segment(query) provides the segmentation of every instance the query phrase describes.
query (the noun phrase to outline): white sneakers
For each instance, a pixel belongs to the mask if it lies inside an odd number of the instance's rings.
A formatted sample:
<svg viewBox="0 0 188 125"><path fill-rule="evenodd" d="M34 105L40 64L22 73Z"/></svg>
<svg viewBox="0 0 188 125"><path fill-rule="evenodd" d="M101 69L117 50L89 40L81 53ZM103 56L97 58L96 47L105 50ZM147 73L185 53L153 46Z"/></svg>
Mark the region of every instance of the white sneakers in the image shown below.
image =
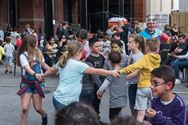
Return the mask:
<svg viewBox="0 0 188 125"><path fill-rule="evenodd" d="M175 84L181 84L181 80L179 79L175 79Z"/></svg>

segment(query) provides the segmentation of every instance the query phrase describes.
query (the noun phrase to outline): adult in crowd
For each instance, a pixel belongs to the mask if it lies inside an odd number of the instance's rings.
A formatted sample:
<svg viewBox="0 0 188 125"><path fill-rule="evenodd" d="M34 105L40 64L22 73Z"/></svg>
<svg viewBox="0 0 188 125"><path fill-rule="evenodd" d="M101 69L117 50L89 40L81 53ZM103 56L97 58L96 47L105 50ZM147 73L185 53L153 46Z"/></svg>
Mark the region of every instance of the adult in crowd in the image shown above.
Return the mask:
<svg viewBox="0 0 188 125"><path fill-rule="evenodd" d="M173 28L170 30L173 37L174 36L176 35L177 37L179 34L179 25L178 24L174 24Z"/></svg>
<svg viewBox="0 0 188 125"><path fill-rule="evenodd" d="M149 39L155 37L159 39L159 38L162 33L163 32L157 29L156 28L156 22L157 24L156 19L154 16L149 16L148 18L147 16L146 25L147 27L142 31L140 33L138 33L146 39Z"/></svg>

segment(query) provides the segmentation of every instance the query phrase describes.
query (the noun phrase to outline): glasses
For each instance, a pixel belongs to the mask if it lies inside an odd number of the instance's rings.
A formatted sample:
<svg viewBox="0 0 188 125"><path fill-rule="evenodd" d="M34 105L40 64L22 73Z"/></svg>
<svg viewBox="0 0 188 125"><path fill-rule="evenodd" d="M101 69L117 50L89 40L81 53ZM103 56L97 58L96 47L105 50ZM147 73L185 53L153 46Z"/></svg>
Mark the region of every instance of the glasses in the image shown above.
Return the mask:
<svg viewBox="0 0 188 125"><path fill-rule="evenodd" d="M156 81L151 81L151 83L153 87L157 87L165 84L165 82L161 83Z"/></svg>

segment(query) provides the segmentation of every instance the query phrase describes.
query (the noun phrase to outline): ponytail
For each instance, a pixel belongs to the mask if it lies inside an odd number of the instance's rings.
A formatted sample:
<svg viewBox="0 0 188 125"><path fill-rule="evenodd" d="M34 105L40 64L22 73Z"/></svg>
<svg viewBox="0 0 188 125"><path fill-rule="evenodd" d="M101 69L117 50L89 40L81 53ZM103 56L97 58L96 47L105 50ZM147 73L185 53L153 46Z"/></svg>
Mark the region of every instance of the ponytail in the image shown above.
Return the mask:
<svg viewBox="0 0 188 125"><path fill-rule="evenodd" d="M64 67L66 63L69 58L68 53L69 55L68 51L65 51L61 57L60 58L59 65L63 68Z"/></svg>
<svg viewBox="0 0 188 125"><path fill-rule="evenodd" d="M63 68L64 67L68 59L75 56L77 54L79 53L77 52L82 52L83 48L83 45L80 43L76 41L73 41L73 43L71 43L66 47L65 52L64 51L61 57L60 56L59 65Z"/></svg>

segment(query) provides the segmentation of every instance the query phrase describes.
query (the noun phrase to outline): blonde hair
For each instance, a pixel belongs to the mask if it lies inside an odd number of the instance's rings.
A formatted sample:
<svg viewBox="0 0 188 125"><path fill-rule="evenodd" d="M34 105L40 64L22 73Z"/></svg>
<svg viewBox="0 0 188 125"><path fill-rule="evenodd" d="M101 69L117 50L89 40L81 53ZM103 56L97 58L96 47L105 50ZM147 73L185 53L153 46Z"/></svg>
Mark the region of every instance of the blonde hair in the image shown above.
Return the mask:
<svg viewBox="0 0 188 125"><path fill-rule="evenodd" d="M18 66L22 65L20 63L20 55L24 53L25 52L29 53L28 54L28 61L30 65L34 62L33 57L36 57L36 59L40 64L42 63L42 59L43 57L42 53L38 47L36 47L37 42L35 36L33 35L26 35L23 39L20 47L17 54L17 64Z"/></svg>
<svg viewBox="0 0 188 125"><path fill-rule="evenodd" d="M157 38L150 38L152 39L147 39L146 42L146 47L148 47L151 52L156 52L157 51L159 46L159 42Z"/></svg>
<svg viewBox="0 0 188 125"><path fill-rule="evenodd" d="M130 33L129 38L131 38L135 41L134 42L138 44L138 48L140 51L144 53L145 51L145 39L141 36L137 34L131 34Z"/></svg>
<svg viewBox="0 0 188 125"><path fill-rule="evenodd" d="M81 43L77 41L74 41L68 45L60 58L59 63L60 66L63 67L64 67L68 59L75 56L78 52L82 52L83 49L83 45Z"/></svg>

